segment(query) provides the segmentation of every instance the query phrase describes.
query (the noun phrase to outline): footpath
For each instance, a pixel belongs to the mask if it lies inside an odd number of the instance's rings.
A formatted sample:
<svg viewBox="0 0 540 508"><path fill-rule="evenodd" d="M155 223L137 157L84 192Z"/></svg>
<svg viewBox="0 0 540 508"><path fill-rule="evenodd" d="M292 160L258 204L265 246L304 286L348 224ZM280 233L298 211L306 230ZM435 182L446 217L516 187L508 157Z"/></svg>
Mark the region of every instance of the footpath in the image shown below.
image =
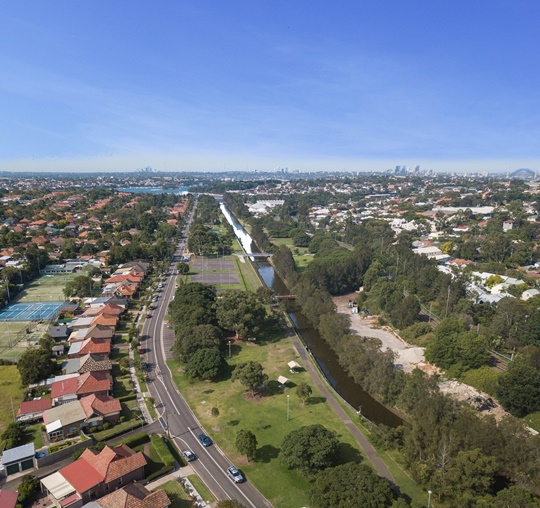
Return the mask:
<svg viewBox="0 0 540 508"><path fill-rule="evenodd" d="M373 465L378 475L386 478L394 485L396 485L395 480L390 472L374 448L351 420L347 414L338 402L334 394L322 380L318 371L313 364L305 347L300 340L293 328L289 326L288 333L303 363L303 365L310 374L315 384L326 398L338 417L342 419L345 424L362 448Z"/></svg>

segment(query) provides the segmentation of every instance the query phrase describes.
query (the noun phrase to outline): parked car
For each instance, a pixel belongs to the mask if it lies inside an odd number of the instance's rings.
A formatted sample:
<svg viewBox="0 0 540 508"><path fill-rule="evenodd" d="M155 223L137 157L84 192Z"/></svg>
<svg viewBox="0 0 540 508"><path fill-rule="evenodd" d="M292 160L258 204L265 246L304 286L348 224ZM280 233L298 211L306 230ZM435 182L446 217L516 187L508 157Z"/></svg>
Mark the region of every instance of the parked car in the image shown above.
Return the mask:
<svg viewBox="0 0 540 508"><path fill-rule="evenodd" d="M236 483L240 483L244 481L244 478L242 474L238 469L233 466L229 466L227 469L228 476Z"/></svg>
<svg viewBox="0 0 540 508"><path fill-rule="evenodd" d="M158 296L154 296L152 299L153 302L157 302L158 300Z"/></svg>
<svg viewBox="0 0 540 508"><path fill-rule="evenodd" d="M147 313L146 316L147 320L148 319L152 317L151 313Z"/></svg>
<svg viewBox="0 0 540 508"><path fill-rule="evenodd" d="M188 450L184 450L186 451L182 451L182 454L185 459L189 462L190 462L196 459L196 458L195 454Z"/></svg>
<svg viewBox="0 0 540 508"><path fill-rule="evenodd" d="M202 434L198 436L198 437L204 447L207 447L213 444L210 438L204 434Z"/></svg>

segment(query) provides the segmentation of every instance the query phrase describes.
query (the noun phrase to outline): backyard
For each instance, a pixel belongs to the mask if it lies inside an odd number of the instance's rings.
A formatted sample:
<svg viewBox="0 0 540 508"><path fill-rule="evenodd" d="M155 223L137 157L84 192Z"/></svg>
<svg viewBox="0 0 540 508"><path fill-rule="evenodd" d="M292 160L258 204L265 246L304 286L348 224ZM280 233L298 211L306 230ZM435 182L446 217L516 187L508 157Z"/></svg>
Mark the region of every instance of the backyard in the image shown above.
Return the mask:
<svg viewBox="0 0 540 508"><path fill-rule="evenodd" d="M4 365L0 367L0 391L2 395L0 398L0 434L4 431L8 424L12 422L21 402L24 400L25 390L21 385L21 380L19 372L15 365L6 366Z"/></svg>

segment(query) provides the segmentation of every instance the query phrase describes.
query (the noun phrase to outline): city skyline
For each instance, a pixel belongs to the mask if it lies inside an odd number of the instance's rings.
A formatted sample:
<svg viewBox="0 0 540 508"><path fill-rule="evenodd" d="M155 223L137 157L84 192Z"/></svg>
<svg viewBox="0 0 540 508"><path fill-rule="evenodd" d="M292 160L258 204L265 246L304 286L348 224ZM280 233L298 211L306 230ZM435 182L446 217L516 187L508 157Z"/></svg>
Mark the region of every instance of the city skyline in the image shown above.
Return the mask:
<svg viewBox="0 0 540 508"><path fill-rule="evenodd" d="M148 165L164 171L269 171L282 166L304 171L382 171L400 165L417 166L436 171L501 172L540 168L539 128L534 121L540 112L537 34L534 27L540 8L531 2L455 2L450 6L422 1L413 5L391 2L376 6L314 3L291 5L281 1L266 5L243 2L197 5L164 4L158 9L143 2L94 3L90 5L29 3L5 7L0 60L3 71L0 99L4 122L0 125L0 171L132 171Z"/></svg>

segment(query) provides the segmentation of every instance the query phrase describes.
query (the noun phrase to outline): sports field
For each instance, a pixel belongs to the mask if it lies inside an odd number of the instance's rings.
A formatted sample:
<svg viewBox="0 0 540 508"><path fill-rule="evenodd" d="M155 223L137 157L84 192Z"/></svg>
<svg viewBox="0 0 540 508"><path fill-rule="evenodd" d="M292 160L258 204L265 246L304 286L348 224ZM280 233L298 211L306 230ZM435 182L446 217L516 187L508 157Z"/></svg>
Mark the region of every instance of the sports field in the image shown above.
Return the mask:
<svg viewBox="0 0 540 508"><path fill-rule="evenodd" d="M33 333L27 334L27 330L32 330L32 328L35 324L28 322L0 322L0 358L5 359L16 359L20 357L28 347L28 342L27 338L34 338L34 335L38 335Z"/></svg>
<svg viewBox="0 0 540 508"><path fill-rule="evenodd" d="M57 302L66 300L63 291L66 284L80 274L76 273L74 274L50 275L44 275L35 280L24 288L17 296L15 303L44 302Z"/></svg>

